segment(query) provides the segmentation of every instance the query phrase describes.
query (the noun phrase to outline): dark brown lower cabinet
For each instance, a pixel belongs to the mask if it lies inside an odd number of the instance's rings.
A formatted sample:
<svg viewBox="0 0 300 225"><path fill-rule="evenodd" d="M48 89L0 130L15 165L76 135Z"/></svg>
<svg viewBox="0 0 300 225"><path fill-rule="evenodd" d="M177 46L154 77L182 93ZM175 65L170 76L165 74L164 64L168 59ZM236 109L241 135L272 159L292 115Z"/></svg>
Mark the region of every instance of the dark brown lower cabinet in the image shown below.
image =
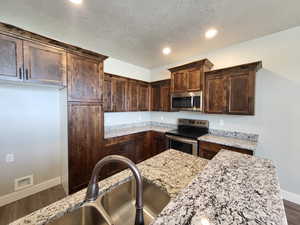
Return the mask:
<svg viewBox="0 0 300 225"><path fill-rule="evenodd" d="M132 160L133 162L137 163L141 162L158 154L168 149L167 140L164 133L150 131L148 132L143 132L119 137L111 138L105 140L104 149L105 155L121 155L126 157ZM119 163L114 163L107 165L103 168L103 172L100 176L102 179L110 176L126 168Z"/></svg>
<svg viewBox="0 0 300 225"><path fill-rule="evenodd" d="M103 133L102 129L103 125L103 118L102 107L100 104L78 103L68 103L68 117L69 125L68 132L69 138L68 143L69 147L69 192L73 193L87 186L93 169L98 160L101 158L101 148L102 150L101 141L103 138Z"/></svg>
<svg viewBox="0 0 300 225"><path fill-rule="evenodd" d="M253 155L253 151L245 149L238 148L229 146L222 145L214 143L202 141L199 141L199 156L203 158L210 159L211 159L222 149L230 150L233 151L245 154L252 155Z"/></svg>

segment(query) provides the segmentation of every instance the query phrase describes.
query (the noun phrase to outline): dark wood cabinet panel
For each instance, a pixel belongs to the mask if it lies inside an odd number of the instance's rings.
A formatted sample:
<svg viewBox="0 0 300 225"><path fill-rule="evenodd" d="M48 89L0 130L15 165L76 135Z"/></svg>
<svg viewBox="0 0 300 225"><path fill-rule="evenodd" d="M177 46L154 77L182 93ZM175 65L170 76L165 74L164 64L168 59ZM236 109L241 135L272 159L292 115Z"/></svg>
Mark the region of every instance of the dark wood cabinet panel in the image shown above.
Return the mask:
<svg viewBox="0 0 300 225"><path fill-rule="evenodd" d="M166 80L159 81L153 82L151 84L151 111L170 111L170 79L168 79Z"/></svg>
<svg viewBox="0 0 300 225"><path fill-rule="evenodd" d="M231 114L241 114L252 115L254 114L254 110L255 80L255 76L253 72L246 72L244 73L232 74L228 76L228 99L229 97L228 104L228 113Z"/></svg>
<svg viewBox="0 0 300 225"><path fill-rule="evenodd" d="M151 88L151 111L160 111L161 109L161 89L160 85L152 85Z"/></svg>
<svg viewBox="0 0 300 225"><path fill-rule="evenodd" d="M112 89L113 107L113 111L116 112L123 112L127 111L127 103L126 105L127 97L127 79L124 78L114 77L115 76L111 77L112 83Z"/></svg>
<svg viewBox="0 0 300 225"><path fill-rule="evenodd" d="M255 97L255 79L256 73L262 66L262 62L256 62L232 67L206 72L205 75L205 112L210 113L236 114L239 115L254 115Z"/></svg>
<svg viewBox="0 0 300 225"><path fill-rule="evenodd" d="M113 110L112 90L112 81L110 76L105 74L104 76L103 89L103 108L104 112L112 112Z"/></svg>
<svg viewBox="0 0 300 225"><path fill-rule="evenodd" d="M204 72L209 71L213 66L213 65L208 59L205 59L201 60L190 63L172 68L168 69L171 73L171 93L188 92L203 91L204 87Z"/></svg>
<svg viewBox="0 0 300 225"><path fill-rule="evenodd" d="M36 83L56 85L62 85L60 86L66 85L66 52L65 50L36 43L28 41L24 41L23 45L24 47L24 81L32 83Z"/></svg>
<svg viewBox="0 0 300 225"><path fill-rule="evenodd" d="M210 113L226 113L227 109L227 95L226 80L224 76L222 75L211 75L206 78L206 82L205 101L205 112Z"/></svg>
<svg viewBox="0 0 300 225"><path fill-rule="evenodd" d="M102 102L102 93L101 93L103 81L103 62L90 58L81 55L77 55L68 53L68 101L94 102Z"/></svg>
<svg viewBox="0 0 300 225"><path fill-rule="evenodd" d="M140 82L139 85L138 99L139 111L149 111L150 109L150 89L149 84Z"/></svg>
<svg viewBox="0 0 300 225"><path fill-rule="evenodd" d="M138 82L133 80L129 80L128 83L128 98L127 96L128 102L127 100L128 111L138 111L138 93L139 89Z"/></svg>
<svg viewBox="0 0 300 225"><path fill-rule="evenodd" d="M103 139L103 119L102 106L98 104L72 103L68 103L68 120L69 125L68 129L69 167L69 189L71 193L78 190L78 188L84 187L90 179L93 168L98 160L101 158L101 143Z"/></svg>
<svg viewBox="0 0 300 225"><path fill-rule="evenodd" d="M135 145L136 149L135 148L136 159L136 163L142 162L143 161L153 156L152 152L151 143L151 136L150 132L143 132L141 133L135 134L135 138L134 136L135 141Z"/></svg>
<svg viewBox="0 0 300 225"><path fill-rule="evenodd" d="M170 80L168 80L164 82L164 83L160 88L160 111L164 111L168 112L171 111L170 100Z"/></svg>
<svg viewBox="0 0 300 225"><path fill-rule="evenodd" d="M178 71L171 74L171 86L172 92L176 93L179 92L186 92L187 90L187 71L185 70L181 70L183 71Z"/></svg>
<svg viewBox="0 0 300 225"><path fill-rule="evenodd" d="M163 133L152 131L151 134L151 139L152 143L151 144L153 155L153 156L162 152L168 149L168 142L167 138L166 138L164 133Z"/></svg>
<svg viewBox="0 0 300 225"><path fill-rule="evenodd" d="M5 80L20 81L24 78L22 76L23 66L23 53L22 40L12 37L0 34L0 79Z"/></svg>
<svg viewBox="0 0 300 225"><path fill-rule="evenodd" d="M224 149L241 153L251 155L253 155L253 151L245 149L238 148L229 146L223 145L218 144L204 141L199 141L199 156L203 158L210 159L211 159L222 149Z"/></svg>
<svg viewBox="0 0 300 225"><path fill-rule="evenodd" d="M104 149L105 153L105 155L120 155L125 157L128 158L134 162L136 161L135 158L135 141L132 139L131 139L115 144L106 146ZM121 171L127 168L126 165L124 165L120 163L109 163L103 167L103 173L101 178L105 178Z"/></svg>
<svg viewBox="0 0 300 225"><path fill-rule="evenodd" d="M195 91L199 91L202 90L201 75L201 70L198 68L192 68L194 69L189 69L187 72L187 91L191 92Z"/></svg>

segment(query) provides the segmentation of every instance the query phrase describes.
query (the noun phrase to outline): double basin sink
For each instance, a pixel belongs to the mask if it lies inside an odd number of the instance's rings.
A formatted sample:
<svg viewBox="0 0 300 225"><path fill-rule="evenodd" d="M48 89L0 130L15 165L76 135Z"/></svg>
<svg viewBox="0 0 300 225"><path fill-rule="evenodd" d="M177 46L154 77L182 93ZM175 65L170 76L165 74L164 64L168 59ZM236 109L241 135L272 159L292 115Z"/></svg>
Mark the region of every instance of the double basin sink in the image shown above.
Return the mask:
<svg viewBox="0 0 300 225"><path fill-rule="evenodd" d="M127 182L117 186L113 190L102 195L94 202L85 204L81 207L52 222L51 224L58 225L134 225L135 221L135 197L136 189L135 180L131 180ZM145 225L149 225L170 201L169 195L159 187L143 179L143 195L144 205L143 209Z"/></svg>

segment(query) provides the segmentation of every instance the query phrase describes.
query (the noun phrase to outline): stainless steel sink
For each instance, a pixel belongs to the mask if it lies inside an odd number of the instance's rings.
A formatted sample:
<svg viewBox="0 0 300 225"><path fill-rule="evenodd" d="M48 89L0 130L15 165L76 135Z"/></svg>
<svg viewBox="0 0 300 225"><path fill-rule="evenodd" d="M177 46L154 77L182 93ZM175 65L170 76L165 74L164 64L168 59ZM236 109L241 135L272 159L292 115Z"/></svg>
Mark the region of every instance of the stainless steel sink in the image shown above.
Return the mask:
<svg viewBox="0 0 300 225"><path fill-rule="evenodd" d="M95 201L90 203L87 203L83 206L75 210L52 222L53 225L134 225L135 221L135 212L136 214L135 201L136 187L135 180L131 180L114 188L112 191L105 193ZM143 207L145 225L149 225L154 219L170 201L170 198L167 193L154 184L150 183L143 179L143 191L144 209Z"/></svg>
<svg viewBox="0 0 300 225"><path fill-rule="evenodd" d="M110 218L112 223L115 225L134 225L135 219L135 179L120 185L115 188L110 192L106 193L100 197L99 201ZM170 198L167 193L159 188L159 187L144 180L143 181L144 218L145 225L149 225L154 219L163 209L169 202Z"/></svg>
<svg viewBox="0 0 300 225"><path fill-rule="evenodd" d="M72 211L74 212L69 213L58 219L52 222L51 224L56 225L109 225L111 224L107 223L103 216L97 208L97 206L87 205Z"/></svg>

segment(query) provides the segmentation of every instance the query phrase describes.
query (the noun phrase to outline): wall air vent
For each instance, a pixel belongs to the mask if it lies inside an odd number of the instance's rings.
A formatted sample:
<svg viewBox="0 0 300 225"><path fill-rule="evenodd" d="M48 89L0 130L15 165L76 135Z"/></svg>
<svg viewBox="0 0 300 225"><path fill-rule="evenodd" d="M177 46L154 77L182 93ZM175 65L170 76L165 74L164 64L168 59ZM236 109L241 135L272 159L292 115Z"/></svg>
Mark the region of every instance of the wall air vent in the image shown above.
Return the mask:
<svg viewBox="0 0 300 225"><path fill-rule="evenodd" d="M33 185L33 175L28 175L30 176L27 176L15 179L15 191L16 191L29 187Z"/></svg>

